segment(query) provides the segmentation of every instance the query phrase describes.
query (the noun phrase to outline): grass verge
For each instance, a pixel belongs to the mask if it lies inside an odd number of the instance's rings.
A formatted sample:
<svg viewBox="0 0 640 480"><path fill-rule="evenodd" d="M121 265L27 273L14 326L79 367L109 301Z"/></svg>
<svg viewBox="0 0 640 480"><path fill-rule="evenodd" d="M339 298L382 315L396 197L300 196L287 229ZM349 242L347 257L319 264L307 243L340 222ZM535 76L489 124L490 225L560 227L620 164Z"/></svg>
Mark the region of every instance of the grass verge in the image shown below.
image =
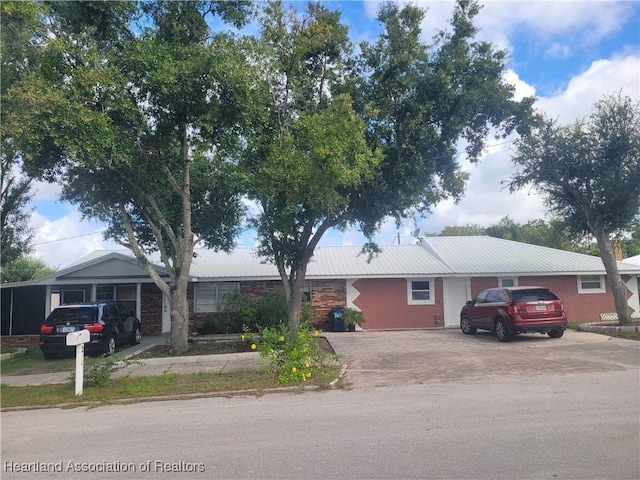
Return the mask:
<svg viewBox="0 0 640 480"><path fill-rule="evenodd" d="M75 367L75 357L67 357L51 360L45 360L43 355L38 347L27 347L25 354L1 362L1 370L3 374L24 375L35 373L44 373L66 371L72 371Z"/></svg>
<svg viewBox="0 0 640 480"><path fill-rule="evenodd" d="M82 396L76 397L73 384L69 382L64 384L33 386L9 386L5 384L0 385L0 394L2 402L2 409L18 407L53 406L63 404L66 408L87 405L106 405L119 401L129 400L134 401L152 397L204 394L251 390L261 394L266 390L283 386L272 372L262 371L248 371L246 372L220 373L194 373L186 374L164 373L158 376L124 377L111 379L108 385L100 387L89 387L84 389ZM321 373L303 384L295 385L301 389L309 385L324 389L329 388L331 382L340 376L340 366L327 366Z"/></svg>

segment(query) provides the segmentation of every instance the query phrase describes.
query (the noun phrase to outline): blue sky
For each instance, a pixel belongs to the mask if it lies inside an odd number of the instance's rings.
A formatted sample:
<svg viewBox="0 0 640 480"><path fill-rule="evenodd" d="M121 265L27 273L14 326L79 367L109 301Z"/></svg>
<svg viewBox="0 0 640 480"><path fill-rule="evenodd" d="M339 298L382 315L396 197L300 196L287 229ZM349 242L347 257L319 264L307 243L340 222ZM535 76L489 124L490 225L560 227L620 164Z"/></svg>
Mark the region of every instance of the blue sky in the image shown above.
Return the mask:
<svg viewBox="0 0 640 480"><path fill-rule="evenodd" d="M516 95L537 97L536 108L564 124L589 115L592 105L605 95L619 92L640 99L640 1L603 2L583 1L486 1L476 20L480 38L508 51L510 55L506 80L516 86ZM422 233L439 233L445 226L473 224L487 226L496 223L506 215L519 222L546 217L542 198L533 192L525 191L509 194L499 182L508 178L512 170L509 159L511 140L489 148L478 165L469 165L462 156L460 163L470 174L465 196L459 204L444 202L434 208L432 214L407 222L398 230L393 221L385 223L376 239L381 246L397 241L398 232L403 243L411 243L414 239L409 233L419 227ZM58 187L43 184L36 187L31 224L34 231L34 255L53 267L63 267L94 250L118 248L112 242L104 241L98 232L103 227L95 222L83 221L75 206L57 201ZM374 41L380 29L375 19L380 2L351 1L347 2L325 2L332 8L342 10L344 22L350 26L352 39ZM423 26L423 37L427 42L436 31L447 27L453 8L453 1L412 2L428 9ZM360 245L364 238L356 231L341 232L331 231L324 236L322 245ZM243 245L254 245L252 232L245 232L237 241ZM304 8L305 3L299 2L299 8Z"/></svg>

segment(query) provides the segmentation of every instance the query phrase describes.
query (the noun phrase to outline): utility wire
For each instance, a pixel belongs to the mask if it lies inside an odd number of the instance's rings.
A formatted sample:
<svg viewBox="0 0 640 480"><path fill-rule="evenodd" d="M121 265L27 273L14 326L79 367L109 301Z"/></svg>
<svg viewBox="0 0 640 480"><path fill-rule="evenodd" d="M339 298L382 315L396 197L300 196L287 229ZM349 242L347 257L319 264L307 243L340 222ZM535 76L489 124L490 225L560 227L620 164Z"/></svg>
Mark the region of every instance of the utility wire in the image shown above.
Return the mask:
<svg viewBox="0 0 640 480"><path fill-rule="evenodd" d="M59 239L32 244L32 246L36 246L46 244L54 243L67 240L93 235L104 232L104 230L99 230L101 231L97 231L80 235L69 237Z"/></svg>

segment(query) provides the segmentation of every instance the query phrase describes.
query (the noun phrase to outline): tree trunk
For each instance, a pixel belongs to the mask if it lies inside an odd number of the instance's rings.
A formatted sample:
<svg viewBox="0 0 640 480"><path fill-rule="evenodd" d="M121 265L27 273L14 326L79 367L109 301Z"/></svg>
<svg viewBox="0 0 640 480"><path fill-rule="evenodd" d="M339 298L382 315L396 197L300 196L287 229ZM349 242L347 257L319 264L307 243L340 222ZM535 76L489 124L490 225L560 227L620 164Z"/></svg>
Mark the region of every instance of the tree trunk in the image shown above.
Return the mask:
<svg viewBox="0 0 640 480"><path fill-rule="evenodd" d="M187 298L187 287L188 283L184 279L180 278L171 285L170 306L171 328L170 336L171 346L171 352L174 354L185 354L189 349L188 339L189 321L189 306Z"/></svg>
<svg viewBox="0 0 640 480"><path fill-rule="evenodd" d="M592 232L596 238L600 250L600 254L607 274L608 282L611 287L614 298L615 306L618 319L620 325L628 325L632 323L627 300L627 294L628 290L621 278L617 265L612 245L608 235L602 228L593 228Z"/></svg>
<svg viewBox="0 0 640 480"><path fill-rule="evenodd" d="M288 326L288 332L289 340L294 339L298 335L302 308L302 301L304 293L304 287L306 275L306 270L308 261L297 265L293 268L289 277L287 277L283 265L281 270L281 277L285 291Z"/></svg>

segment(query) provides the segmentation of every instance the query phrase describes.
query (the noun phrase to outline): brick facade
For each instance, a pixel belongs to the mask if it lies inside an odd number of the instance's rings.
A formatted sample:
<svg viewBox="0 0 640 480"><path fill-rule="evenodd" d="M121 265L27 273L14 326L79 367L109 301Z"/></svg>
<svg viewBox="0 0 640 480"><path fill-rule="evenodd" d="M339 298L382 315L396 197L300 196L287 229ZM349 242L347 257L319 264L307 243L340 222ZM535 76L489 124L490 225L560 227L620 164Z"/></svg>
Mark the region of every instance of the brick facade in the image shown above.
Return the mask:
<svg viewBox="0 0 640 480"><path fill-rule="evenodd" d="M141 287L141 303L140 307L141 315L141 329L143 335L158 335L162 333L162 291L154 284L143 284Z"/></svg>
<svg viewBox="0 0 640 480"><path fill-rule="evenodd" d="M39 346L39 335L14 335L8 336L2 336L1 343L3 347L18 347Z"/></svg>
<svg viewBox="0 0 640 480"><path fill-rule="evenodd" d="M346 280L327 279L329 280L315 280L311 281L311 303L314 310L314 315L313 322L323 329L330 329L332 320L330 316L332 307L347 307Z"/></svg>

